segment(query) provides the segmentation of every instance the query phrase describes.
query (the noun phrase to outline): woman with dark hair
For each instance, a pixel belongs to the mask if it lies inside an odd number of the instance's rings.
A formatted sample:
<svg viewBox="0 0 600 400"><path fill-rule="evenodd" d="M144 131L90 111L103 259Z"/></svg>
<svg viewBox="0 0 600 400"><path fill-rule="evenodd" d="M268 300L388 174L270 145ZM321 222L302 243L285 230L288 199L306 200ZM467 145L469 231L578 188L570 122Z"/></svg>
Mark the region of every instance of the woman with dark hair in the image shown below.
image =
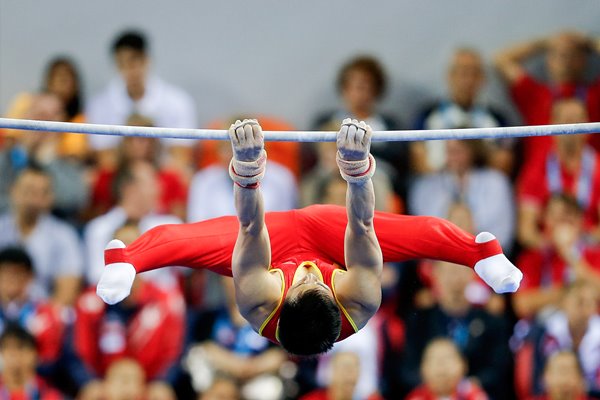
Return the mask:
<svg viewBox="0 0 600 400"><path fill-rule="evenodd" d="M55 94L60 98L64 105L67 120L71 122L79 122L83 120L81 97L81 83L77 69L73 61L67 57L60 56L51 60L47 66L42 91Z"/></svg>
<svg viewBox="0 0 600 400"><path fill-rule="evenodd" d="M81 83L79 74L73 61L67 57L63 56L59 56L50 60L46 67L44 76L40 91L37 93L24 92L17 95L9 107L6 116L12 118L26 118L36 95L43 93L55 95L61 102L64 106L64 120L71 122L84 122L84 117L82 112L81 91Z"/></svg>
<svg viewBox="0 0 600 400"><path fill-rule="evenodd" d="M318 115L313 122L312 129L321 130L329 124L338 125L345 118L354 118L358 120L363 120L372 127L374 131L401 129L401 123L394 117L381 112L380 105L388 89L388 80L384 66L377 58L367 55L358 55L347 61L339 70L335 83L339 98L339 103L336 109L327 111ZM381 171L385 171L390 176L395 192L403 198L406 198L408 163L409 155L407 143L401 142L374 142L372 146L372 153L379 163Z"/></svg>
<svg viewBox="0 0 600 400"><path fill-rule="evenodd" d="M40 96L47 95L57 98L62 106L60 116L54 119L66 122L85 122L81 97L81 80L75 64L71 59L65 56L58 56L51 59L47 64L39 92L25 92L18 94L11 103L5 116L9 118L26 119L37 119L34 110ZM85 135L69 133L61 133L56 150L58 155L82 160L86 158L88 153L87 139ZM5 130L6 135L19 137L21 131Z"/></svg>

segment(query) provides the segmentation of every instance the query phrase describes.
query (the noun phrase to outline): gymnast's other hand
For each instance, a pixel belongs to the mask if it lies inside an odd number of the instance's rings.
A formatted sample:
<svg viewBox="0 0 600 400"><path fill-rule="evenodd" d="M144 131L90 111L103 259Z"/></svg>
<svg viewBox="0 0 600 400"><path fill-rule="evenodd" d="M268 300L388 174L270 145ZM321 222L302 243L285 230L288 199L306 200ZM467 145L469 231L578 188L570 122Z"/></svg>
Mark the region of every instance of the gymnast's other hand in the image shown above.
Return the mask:
<svg viewBox="0 0 600 400"><path fill-rule="evenodd" d="M229 129L229 134L232 146L234 158L239 161L248 162L252 162L259 159L264 149L264 138L261 126L256 119L244 119L243 121L237 120Z"/></svg>
<svg viewBox="0 0 600 400"><path fill-rule="evenodd" d="M348 118L343 120L341 128L337 136L337 149L342 159L348 161L357 161L366 160L369 155L372 133L372 128L363 121L358 122L357 120Z"/></svg>

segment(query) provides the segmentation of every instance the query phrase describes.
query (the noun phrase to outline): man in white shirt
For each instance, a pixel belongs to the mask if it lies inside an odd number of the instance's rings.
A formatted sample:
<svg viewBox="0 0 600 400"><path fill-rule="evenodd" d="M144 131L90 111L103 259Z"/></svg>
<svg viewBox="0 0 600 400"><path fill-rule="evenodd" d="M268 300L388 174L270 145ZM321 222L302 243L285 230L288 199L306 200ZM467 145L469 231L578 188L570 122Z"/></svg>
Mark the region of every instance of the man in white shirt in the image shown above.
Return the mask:
<svg viewBox="0 0 600 400"><path fill-rule="evenodd" d="M150 163L140 161L118 171L113 187L117 198L117 205L107 213L96 218L89 222L84 233L87 261L86 279L89 284L96 285L99 280L104 268L104 244L112 239L116 231L127 223L134 223L138 225L140 231L144 232L156 226L166 224L176 224L181 222L177 217L170 215L161 215L154 213L159 197L159 189L155 169ZM151 280L167 290L176 286L175 274L172 269L161 269L145 274L142 278Z"/></svg>
<svg viewBox="0 0 600 400"><path fill-rule="evenodd" d="M11 211L0 215L0 248L18 244L23 246L32 257L35 273L35 277L31 290L32 298L41 300L51 297L58 305L72 305L80 289L80 280L83 268L83 255L80 241L74 229L66 223L56 218L49 213L53 203L51 176L43 169L33 166L29 166L20 173L11 189Z"/></svg>
<svg viewBox="0 0 600 400"><path fill-rule="evenodd" d="M104 90L89 101L86 113L87 121L91 123L123 125L131 114L135 113L146 116L152 120L155 126L179 128L195 128L197 125L195 104L191 96L181 89L166 82L150 73L150 61L146 39L143 34L133 31L127 31L118 36L112 47L112 52L119 74ZM102 150L115 147L119 142L119 137L92 135L90 139L91 147L96 150ZM194 142L190 140L164 140L171 147L188 147Z"/></svg>

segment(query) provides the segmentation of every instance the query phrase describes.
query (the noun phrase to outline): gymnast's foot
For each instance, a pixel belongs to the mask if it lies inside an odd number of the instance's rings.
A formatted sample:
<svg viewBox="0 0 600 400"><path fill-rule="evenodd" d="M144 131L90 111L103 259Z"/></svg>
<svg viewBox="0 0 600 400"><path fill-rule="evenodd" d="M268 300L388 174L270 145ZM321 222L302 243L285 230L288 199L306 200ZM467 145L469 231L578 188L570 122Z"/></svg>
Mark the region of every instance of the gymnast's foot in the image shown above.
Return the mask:
<svg viewBox="0 0 600 400"><path fill-rule="evenodd" d="M110 254L121 250L125 248L125 244L121 240L114 239L108 243L105 249L105 261L109 262L105 267L97 287L96 293L102 300L108 304L115 304L123 300L129 295L136 275L136 271L132 264L124 262L110 262Z"/></svg>
<svg viewBox="0 0 600 400"><path fill-rule="evenodd" d="M514 292L518 289L523 276L522 272L508 260L504 254L501 253L496 255L488 257L477 262L474 268L477 274L497 293L505 293ZM485 243L495 239L495 236L487 232L483 232L476 236L476 243Z"/></svg>

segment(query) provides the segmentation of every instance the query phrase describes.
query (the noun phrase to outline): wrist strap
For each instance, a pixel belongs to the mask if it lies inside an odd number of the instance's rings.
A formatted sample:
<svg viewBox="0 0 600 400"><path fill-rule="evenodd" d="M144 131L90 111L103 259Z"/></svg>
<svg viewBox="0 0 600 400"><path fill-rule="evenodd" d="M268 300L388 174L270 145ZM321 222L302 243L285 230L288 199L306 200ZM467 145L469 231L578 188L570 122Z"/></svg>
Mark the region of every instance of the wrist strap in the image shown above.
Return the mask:
<svg viewBox="0 0 600 400"><path fill-rule="evenodd" d="M351 161L343 160L339 152L336 153L336 161L343 179L350 183L361 183L371 179L376 169L376 163L374 158L370 153L367 159L355 161Z"/></svg>
<svg viewBox="0 0 600 400"><path fill-rule="evenodd" d="M229 174L234 183L241 187L253 189L258 187L260 182L264 176L266 168L267 154L264 149L257 160L249 162L236 160L234 156L229 165Z"/></svg>

